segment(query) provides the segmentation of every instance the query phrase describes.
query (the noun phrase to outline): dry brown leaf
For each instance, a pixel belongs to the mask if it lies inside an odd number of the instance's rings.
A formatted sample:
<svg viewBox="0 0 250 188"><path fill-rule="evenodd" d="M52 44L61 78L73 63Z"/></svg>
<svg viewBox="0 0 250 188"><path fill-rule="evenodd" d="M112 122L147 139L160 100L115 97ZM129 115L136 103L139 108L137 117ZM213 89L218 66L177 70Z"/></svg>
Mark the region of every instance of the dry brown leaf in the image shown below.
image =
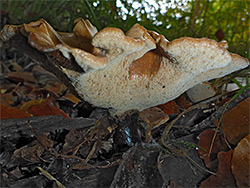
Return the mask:
<svg viewBox="0 0 250 188"><path fill-rule="evenodd" d="M53 142L50 138L50 133L43 133L41 134L36 134L36 137L38 141L43 147L48 148L52 148L53 146Z"/></svg>
<svg viewBox="0 0 250 188"><path fill-rule="evenodd" d="M229 150L231 151L225 152L222 151L218 153L219 164L218 168L217 175L212 175L207 179L201 183L200 187L210 187L208 188L215 187L236 187L235 180L231 171L231 165L233 150Z"/></svg>
<svg viewBox="0 0 250 188"><path fill-rule="evenodd" d="M14 151L14 154L15 158L19 159L23 159L29 162L34 163L40 162L40 157L44 150L44 147L40 144L35 141L30 144L20 148Z"/></svg>
<svg viewBox="0 0 250 188"><path fill-rule="evenodd" d="M80 163L76 164L76 165L72 167L72 169L77 170L86 170L92 168L93 168L93 166L89 164L85 163Z"/></svg>
<svg viewBox="0 0 250 188"><path fill-rule="evenodd" d="M187 109L192 106L192 102L186 99L182 96L179 97L175 100L178 105L184 109Z"/></svg>
<svg viewBox="0 0 250 188"><path fill-rule="evenodd" d="M151 108L144 110L141 113L140 111L139 117L148 125L148 129L151 129L156 128L163 124L169 120L169 116L165 113L164 112L164 111L157 107L151 107Z"/></svg>
<svg viewBox="0 0 250 188"><path fill-rule="evenodd" d="M82 101L82 100L79 99L71 93L69 92L68 92L62 97L74 103L75 105Z"/></svg>
<svg viewBox="0 0 250 188"><path fill-rule="evenodd" d="M229 148L227 146L223 135L217 133L213 143L212 142L215 132L213 129L208 129L204 131L198 136L199 141L198 144L201 148L207 150L205 151L201 149L198 149L198 153L200 157L201 158L203 159L206 166L211 169L212 167L212 161L216 159L217 157L217 153L221 151L225 151ZM209 156L209 152L211 145L212 143L212 149L210 154Z"/></svg>
<svg viewBox="0 0 250 188"><path fill-rule="evenodd" d="M164 104L163 104L156 106L161 109L167 114L176 114L180 113L179 108L179 106L174 102L176 101L170 101Z"/></svg>
<svg viewBox="0 0 250 188"><path fill-rule="evenodd" d="M26 72L9 72L8 75L8 79L18 82L27 82L36 83L37 81L34 77L32 73Z"/></svg>
<svg viewBox="0 0 250 188"><path fill-rule="evenodd" d="M8 94L0 94L0 103L4 105L9 106L12 104L13 104L13 97L11 93L6 93Z"/></svg>
<svg viewBox="0 0 250 188"><path fill-rule="evenodd" d="M61 83L57 82L56 82L52 84L45 84L47 85L43 88L49 91L53 92L59 95L64 91L67 89L65 85Z"/></svg>
<svg viewBox="0 0 250 188"><path fill-rule="evenodd" d="M47 101L44 101L39 104L37 104L29 108L28 112L34 115L35 116L40 116L57 115L61 115L65 117L66 118L70 118L67 114L58 108L54 107L50 105L49 105Z"/></svg>
<svg viewBox="0 0 250 188"><path fill-rule="evenodd" d="M236 180L236 182L238 187L250 187L250 133L249 135L242 139L239 143L235 149L233 153L232 166L232 172Z"/></svg>
<svg viewBox="0 0 250 188"><path fill-rule="evenodd" d="M231 110L224 114L223 119L223 126L224 132L228 141L233 144L235 145L243 138L250 133L250 98L248 98L236 106Z"/></svg>
<svg viewBox="0 0 250 188"><path fill-rule="evenodd" d="M31 115L19 109L18 109L8 106L0 104L0 119L15 119L24 118L31 117Z"/></svg>
<svg viewBox="0 0 250 188"><path fill-rule="evenodd" d="M69 133L66 135L65 144L64 144L61 152L63 153L61 154L66 154L72 151L82 142L83 142L84 136L82 133L74 129L71 129Z"/></svg>

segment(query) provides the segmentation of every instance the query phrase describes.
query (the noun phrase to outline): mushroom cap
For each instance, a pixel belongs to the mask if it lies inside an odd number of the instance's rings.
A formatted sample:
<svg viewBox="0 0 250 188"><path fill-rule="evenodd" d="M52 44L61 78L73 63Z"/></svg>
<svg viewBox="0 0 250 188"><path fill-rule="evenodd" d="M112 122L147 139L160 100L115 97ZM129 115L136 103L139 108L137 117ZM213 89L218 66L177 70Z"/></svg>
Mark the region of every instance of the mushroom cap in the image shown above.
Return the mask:
<svg viewBox="0 0 250 188"><path fill-rule="evenodd" d="M104 28L104 29L97 33L94 37L92 41L92 45L98 48L104 49L105 50L105 54L109 59L110 62L113 62L115 58L115 60L130 54L134 52L137 52L142 50L146 47L147 43L146 42L144 42L148 40L137 39L125 35L120 29L116 28ZM155 47L155 43L153 44L154 46L152 47Z"/></svg>
<svg viewBox="0 0 250 188"><path fill-rule="evenodd" d="M78 18L74 20L75 26L73 30L74 36L76 37L78 45L78 49L79 48L90 53L101 54L101 53L100 49L94 47L91 43L92 39L97 32L98 32L96 28L87 20L83 20L82 18Z"/></svg>
<svg viewBox="0 0 250 188"><path fill-rule="evenodd" d="M142 110L156 105L165 103L177 97L191 87L201 82L200 80L196 80L197 77L204 72L211 70L212 71L229 65L232 60L231 54L227 50L223 48L215 41L206 38L200 39L196 39L184 37L184 38L174 40L170 42L166 43L164 50L168 52L171 56L175 57L178 63L173 63L167 58L162 56L160 52L156 52L158 48L147 53L142 57L136 60L130 59L133 54L128 55L123 59L112 64L112 66L108 66L103 69L97 70L83 75L76 81L81 84L78 90L84 99L95 105L107 108L114 108L117 113L126 111L132 109ZM237 65L235 69L240 69ZM218 74L213 75L217 78ZM137 71L137 69L142 70L144 71ZM153 66L149 66L151 62Z"/></svg>
<svg viewBox="0 0 250 188"><path fill-rule="evenodd" d="M40 51L49 51L55 47L58 44L64 43L60 36L44 19L40 19L40 20L27 24L23 24L23 26L21 29L21 31L23 34L28 36L28 41L31 46L39 50Z"/></svg>
<svg viewBox="0 0 250 188"><path fill-rule="evenodd" d="M19 26L5 26L1 32L0 38L6 42L14 36L21 33L28 38L28 41L31 46L46 54L48 58L67 78L68 83L80 97L96 106L113 109L116 115L132 109L136 109L141 111L150 107L165 103L177 97L187 90L195 85L204 81L223 76L230 73L244 68L249 65L249 61L236 54L230 53L227 49L227 43L223 42L219 43L213 40L205 38L198 39L187 37L183 37L169 42L164 36L152 31L148 31L143 27L136 23L125 35L119 28L104 28L98 33L93 25L88 21L81 19L77 19L73 35L57 32L43 19Z"/></svg>

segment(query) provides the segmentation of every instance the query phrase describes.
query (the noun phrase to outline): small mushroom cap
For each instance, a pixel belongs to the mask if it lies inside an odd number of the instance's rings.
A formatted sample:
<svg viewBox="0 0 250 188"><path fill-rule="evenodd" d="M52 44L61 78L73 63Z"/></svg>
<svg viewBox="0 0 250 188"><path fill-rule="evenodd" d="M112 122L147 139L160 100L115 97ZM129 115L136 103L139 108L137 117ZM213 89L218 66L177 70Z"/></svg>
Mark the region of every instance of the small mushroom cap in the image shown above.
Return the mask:
<svg viewBox="0 0 250 188"><path fill-rule="evenodd" d="M22 26L6 25L5 25L1 31L0 33L0 37L3 42L7 42L14 37L14 36L19 34L20 33L20 29Z"/></svg>
<svg viewBox="0 0 250 188"><path fill-rule="evenodd" d="M226 40L223 40L219 42L219 45L224 48L227 49L228 49L228 44Z"/></svg>
<svg viewBox="0 0 250 188"><path fill-rule="evenodd" d="M112 60L115 59L123 57L134 52L136 52L142 50L146 45L145 41L144 40L136 39L132 37L126 36L120 29L116 28L104 28L104 29L97 33L94 37L92 41L92 45L99 48L103 49L106 51L105 55L110 58L110 61L114 61Z"/></svg>
<svg viewBox="0 0 250 188"><path fill-rule="evenodd" d="M29 44L40 51L47 51L52 49L58 44L64 43L61 38L59 34L43 19L41 19L35 22L32 22L28 24L23 24L23 27L21 31L23 34L28 36L28 38Z"/></svg>
<svg viewBox="0 0 250 188"><path fill-rule="evenodd" d="M62 41L66 44L72 47L77 48L79 47L78 40L75 35L74 33L61 32L57 32L59 35Z"/></svg>
<svg viewBox="0 0 250 188"><path fill-rule="evenodd" d="M74 20L75 26L73 30L73 31L76 35L76 36L80 37L84 37L90 39L92 39L94 35L98 32L96 27L92 25L89 21L90 20L83 20L82 18L78 18Z"/></svg>
<svg viewBox="0 0 250 188"><path fill-rule="evenodd" d="M97 47L108 50L119 49L124 51L128 54L138 50L144 47L144 45L143 41L139 41L139 42L135 39L130 37L126 37L124 33L120 29L116 28L105 28L99 32L97 33L99 34L95 35L92 41L92 44L96 47Z"/></svg>
<svg viewBox="0 0 250 188"><path fill-rule="evenodd" d="M90 20L83 20L82 18L78 18L74 20L75 26L73 32L75 36L77 39L78 44L78 48L79 48L85 51L92 53L101 54L101 53L100 49L94 48L94 47L91 43L92 39L97 32L98 32L96 28L88 21Z"/></svg>
<svg viewBox="0 0 250 188"><path fill-rule="evenodd" d="M66 58L70 60L72 57L76 61L79 66L83 69L85 73L91 70L96 69L102 68L106 66L108 62L107 58L105 57L96 56L90 53L85 51L78 48L71 48L71 47L67 45L60 44L55 47L63 54L63 56Z"/></svg>

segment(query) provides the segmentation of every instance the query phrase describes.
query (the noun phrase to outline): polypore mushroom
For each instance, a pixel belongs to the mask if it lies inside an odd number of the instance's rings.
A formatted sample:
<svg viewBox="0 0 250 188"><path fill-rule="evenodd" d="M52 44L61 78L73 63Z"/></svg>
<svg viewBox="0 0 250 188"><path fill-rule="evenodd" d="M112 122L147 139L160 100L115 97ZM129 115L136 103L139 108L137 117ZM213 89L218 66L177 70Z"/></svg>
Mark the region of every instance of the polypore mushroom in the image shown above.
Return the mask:
<svg viewBox="0 0 250 188"><path fill-rule="evenodd" d="M204 81L223 76L237 70L243 69L249 65L249 60L227 51L225 42L221 43L205 38L199 39L184 37L169 42L165 37L136 24L125 34L119 28L105 28L99 32L87 21L81 19L77 19L73 34L64 34L54 31L48 23L43 20L38 21L36 24L32 23L19 26L5 26L1 32L1 39L6 42L12 39L15 35L19 35L21 30L23 35L27 37L30 45L45 54L50 61L55 64L58 72L65 77L64 82L73 88L74 92L84 100L89 102L97 106L112 109L117 114L133 109L141 111L150 107L165 103L177 97L184 92L195 85ZM15 31L10 34L10 29Z"/></svg>

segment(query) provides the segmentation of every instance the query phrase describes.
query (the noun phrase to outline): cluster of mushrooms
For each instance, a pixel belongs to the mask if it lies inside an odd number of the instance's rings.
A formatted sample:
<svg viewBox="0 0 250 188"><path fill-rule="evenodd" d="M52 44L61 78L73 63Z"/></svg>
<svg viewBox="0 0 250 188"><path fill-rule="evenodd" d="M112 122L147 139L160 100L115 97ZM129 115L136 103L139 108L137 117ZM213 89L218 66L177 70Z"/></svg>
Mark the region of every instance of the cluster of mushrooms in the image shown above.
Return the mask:
<svg viewBox="0 0 250 188"><path fill-rule="evenodd" d="M169 42L164 36L152 31L147 30L138 24L136 24L124 34L123 31L117 28L105 28L98 32L96 28L89 21L79 18L75 20L75 26L72 33L64 33L55 31L44 19L29 23L16 26L12 25L7 25L1 30L0 37L3 42L12 44L21 50L25 51L31 58L41 64L48 70L55 74L75 95L95 106L112 109L115 114L121 114L129 110L133 109L141 111L154 106L165 103L176 98L184 92L195 85L205 81L224 76L230 73L247 67L250 64L248 60L236 54L230 53L227 49L228 46L226 41L218 42L205 38L195 38L183 37Z"/></svg>

